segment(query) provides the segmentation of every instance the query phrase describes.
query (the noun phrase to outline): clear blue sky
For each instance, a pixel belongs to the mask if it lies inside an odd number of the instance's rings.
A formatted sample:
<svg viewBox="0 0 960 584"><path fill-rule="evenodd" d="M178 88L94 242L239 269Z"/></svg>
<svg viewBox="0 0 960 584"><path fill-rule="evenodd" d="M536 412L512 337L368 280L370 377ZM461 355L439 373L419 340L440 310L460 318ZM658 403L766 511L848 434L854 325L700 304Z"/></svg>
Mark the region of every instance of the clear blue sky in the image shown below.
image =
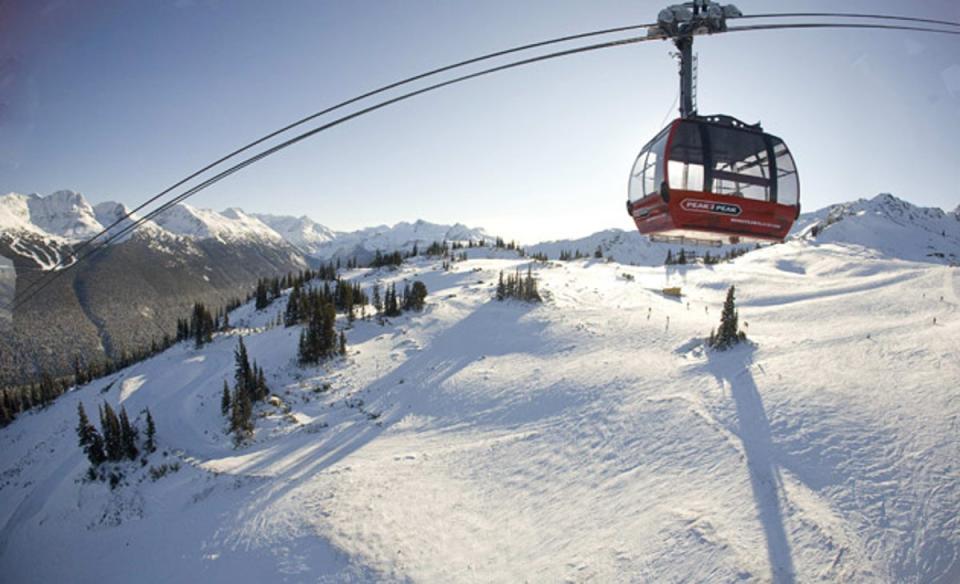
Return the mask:
<svg viewBox="0 0 960 584"><path fill-rule="evenodd" d="M653 20L666 0L391 1L88 1L15 0L0 3L0 192L46 192L66 188L82 191L93 201L118 200L133 205L236 146L302 116L356 94L427 69L505 47L576 32ZM528 243L547 238L578 236L609 227L631 228L624 207L627 172L638 149L657 131L678 91L670 44L658 42L601 51L527 67L448 88L352 121L231 177L191 201L198 206L309 216L338 230L419 218L440 222L463 221ZM753 33L698 39L701 113L724 112L755 122L787 140L799 162L805 210L888 191L916 203L953 209L960 201L960 37L887 32L794 31ZM833 2L796 0L789 10L869 11L960 20L960 4L954 0ZM744 0L736 4L746 13L783 11L786 3Z"/></svg>

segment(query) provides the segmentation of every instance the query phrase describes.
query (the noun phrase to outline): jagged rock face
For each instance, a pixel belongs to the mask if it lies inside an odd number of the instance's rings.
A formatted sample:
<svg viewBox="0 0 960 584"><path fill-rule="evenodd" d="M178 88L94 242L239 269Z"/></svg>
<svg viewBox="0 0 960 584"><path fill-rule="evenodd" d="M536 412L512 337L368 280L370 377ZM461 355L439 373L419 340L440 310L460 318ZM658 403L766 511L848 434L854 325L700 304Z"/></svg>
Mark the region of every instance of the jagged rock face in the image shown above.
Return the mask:
<svg viewBox="0 0 960 584"><path fill-rule="evenodd" d="M92 236L103 228L96 218L94 209L80 193L65 190L56 192L46 197L31 195L28 200L28 204L31 222L39 228L48 233L69 239L84 239Z"/></svg>

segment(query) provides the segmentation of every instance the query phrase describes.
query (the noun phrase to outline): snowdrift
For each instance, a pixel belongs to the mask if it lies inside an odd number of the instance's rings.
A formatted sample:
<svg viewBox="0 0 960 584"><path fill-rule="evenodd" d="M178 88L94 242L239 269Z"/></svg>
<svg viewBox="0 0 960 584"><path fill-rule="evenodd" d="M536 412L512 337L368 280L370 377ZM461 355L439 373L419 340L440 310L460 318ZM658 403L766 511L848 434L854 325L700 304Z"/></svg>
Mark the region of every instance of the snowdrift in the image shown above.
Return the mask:
<svg viewBox="0 0 960 584"><path fill-rule="evenodd" d="M960 274L954 267L863 252L859 246L802 238L714 266L642 267L596 261L532 263L520 258L472 257L444 272L439 262L419 260L396 271L357 270L346 274L366 286L421 279L430 291L427 310L385 323L359 320L348 328L349 356L310 369L295 364L298 329L273 326L284 299L259 312L246 304L231 315L235 330L198 351L186 343L110 377L76 389L43 411L27 414L0 431L0 571L11 581L426 581L887 581L956 582L960 577L960 447L956 442ZM143 467L132 462L125 483L115 488L82 479L87 466L74 436L78 401L90 412L102 401L124 406L140 422L147 406L157 421L159 449ZM233 449L219 410L222 383L233 378L233 350L241 334L281 405L258 405L256 438L249 446ZM701 341L716 324L728 286L737 285L741 321L754 344L718 354L704 350ZM532 266L547 301L537 305L492 300L498 272ZM153 481L148 469L176 461L181 468ZM681 299L661 295L664 286L682 286Z"/></svg>

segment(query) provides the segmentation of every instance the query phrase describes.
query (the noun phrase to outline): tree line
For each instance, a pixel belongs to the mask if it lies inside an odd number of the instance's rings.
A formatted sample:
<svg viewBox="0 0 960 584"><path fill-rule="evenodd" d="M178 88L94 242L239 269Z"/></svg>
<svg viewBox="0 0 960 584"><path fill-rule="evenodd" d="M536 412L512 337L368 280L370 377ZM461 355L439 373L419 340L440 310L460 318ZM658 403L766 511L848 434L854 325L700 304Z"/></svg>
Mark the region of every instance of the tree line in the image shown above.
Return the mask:
<svg viewBox="0 0 960 584"><path fill-rule="evenodd" d="M156 426L149 408L145 409L145 440L141 443L139 429L131 422L124 406L121 406L119 416L109 403L104 402L99 408L100 430L91 422L87 415L81 401L78 405L78 424L76 428L79 444L91 465L88 471L88 479L106 480L108 473L102 466L108 462L120 462L124 460L136 460L142 451L147 454L156 451ZM108 471L112 488L124 477L121 469L115 467Z"/></svg>
<svg viewBox="0 0 960 584"><path fill-rule="evenodd" d="M232 394L226 379L224 381L221 399L221 413L227 418L229 425L229 432L233 435L235 444L239 446L252 437L254 429L253 414L254 403L264 401L269 395L270 391L267 385L264 370L257 365L256 361L251 362L242 335L238 340L238 344L234 352L235 361L234 388Z"/></svg>
<svg viewBox="0 0 960 584"><path fill-rule="evenodd" d="M36 407L45 407L73 386L79 386L113 374L120 370L159 354L180 341L193 340L198 347L212 340L213 333L230 328L229 313L242 304L241 298L232 298L214 313L202 303L195 303L188 316L177 319L175 336L165 334L159 338L154 338L149 345L131 350L123 349L118 357L86 362L79 356L74 357L74 374L56 378L46 372L41 372L34 382L0 390L0 427L6 426L19 415ZM267 288L270 302L277 297L277 284L282 289L292 286L294 282L303 282L316 279L337 280L337 266L332 262L315 269L307 269L275 278L260 279L254 289L246 297L247 301L255 299L260 288Z"/></svg>
<svg viewBox="0 0 960 584"><path fill-rule="evenodd" d="M509 274L505 277L503 271L500 272L499 279L496 291L496 300L501 301L511 298L531 302L542 302L542 298L538 290L538 285L537 280L532 273L532 267L528 267L526 275L523 275L518 267L514 274Z"/></svg>

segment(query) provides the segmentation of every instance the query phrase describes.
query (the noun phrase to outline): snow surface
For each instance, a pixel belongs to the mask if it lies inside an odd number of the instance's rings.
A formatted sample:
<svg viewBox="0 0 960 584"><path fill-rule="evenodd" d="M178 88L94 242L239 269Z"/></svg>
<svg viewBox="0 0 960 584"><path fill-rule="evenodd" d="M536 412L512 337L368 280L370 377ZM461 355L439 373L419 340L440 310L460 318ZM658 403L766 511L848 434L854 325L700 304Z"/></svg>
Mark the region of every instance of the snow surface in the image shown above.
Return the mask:
<svg viewBox="0 0 960 584"><path fill-rule="evenodd" d="M238 209L229 209L221 213L208 209L197 208L180 202L155 218L155 222L168 232L193 239L216 239L224 242L241 241L279 242L282 238L278 234L257 218L246 214Z"/></svg>
<svg viewBox="0 0 960 584"><path fill-rule="evenodd" d="M314 221L305 215L299 217L270 215L266 214L252 214L275 231L282 237L297 248L309 254L313 254L318 246L333 240L337 237L338 233Z"/></svg>
<svg viewBox="0 0 960 584"><path fill-rule="evenodd" d="M72 191L64 190L55 192L46 197L40 197L36 195L29 196L27 200L29 208L31 222L44 232L72 240L79 240L89 238L102 229L95 216L94 210L81 194Z"/></svg>
<svg viewBox="0 0 960 584"><path fill-rule="evenodd" d="M938 208L919 207L884 192L872 198L832 206L801 216L792 229L795 237L812 237L815 230L821 230L815 237L820 242L836 242L859 245L887 256L920 261L935 261L956 262L960 257L960 207L955 211L948 213Z"/></svg>
<svg viewBox="0 0 960 584"><path fill-rule="evenodd" d="M551 259L559 259L561 253L566 252L574 254L578 251L585 257L592 257L599 246L604 256L620 263L641 266L662 266L669 251L675 254L680 250L692 251L700 256L707 252L714 256L721 256L725 253L736 248L753 249L755 244L710 246L652 241L647 237L634 230L626 231L619 229L611 229L598 232L583 238L552 241L540 243L525 248L531 254L544 254Z"/></svg>
<svg viewBox="0 0 960 584"><path fill-rule="evenodd" d="M410 252L416 245L421 251L434 242L474 242L493 243L496 238L490 235L483 228L471 228L462 224L446 225L419 220L413 222L400 222L392 226L383 225L350 232L340 232L334 239L314 245L310 252L315 258L326 259L338 257L371 256L377 251L386 252L399 251Z"/></svg>
<svg viewBox="0 0 960 584"><path fill-rule="evenodd" d="M106 202L91 206L82 194L71 191L58 191L50 195L42 197L36 194L26 195L11 193L0 197L0 235L16 236L25 234L39 236L57 244L76 243L90 238L112 225L130 210L120 203ZM140 226L139 233L149 237L172 237L149 221ZM111 234L122 229L140 217L134 214L131 219L126 219L111 230Z"/></svg>
<svg viewBox="0 0 960 584"><path fill-rule="evenodd" d="M529 581L728 581L960 582L960 444L958 270L941 264L886 257L854 244L799 239L749 253L732 263L713 266L638 267L600 261L532 263L547 299L541 306L492 300L498 271L527 268L527 260L476 257L443 271L438 262L419 260L396 271L355 270L346 274L364 285L422 279L430 291L427 310L379 324L359 320L348 330L349 356L320 367L300 368L294 363L299 328L271 327L284 300L258 312L246 304L230 317L237 329L200 350L181 343L159 356L71 392L43 411L26 414L0 433L0 571L9 582L76 582ZM74 434L78 401L94 413L99 402L122 403L133 416L149 405L157 423L160 449L118 489L81 480L86 467ZM255 443L232 448L218 406L223 379L232 379L233 350L241 333L281 403L259 406ZM704 350L701 340L716 325L726 288L738 286L740 316L754 344L721 353ZM164 461L181 460L182 470L152 482L145 470ZM683 286L684 298L665 297L664 286Z"/></svg>
<svg viewBox="0 0 960 584"><path fill-rule="evenodd" d="M129 227L135 222L140 220L141 216L135 213L131 214L129 208L122 204L113 202L105 202L93 206L96 219L101 226L98 231L109 228L106 238L113 237ZM145 221L138 226L136 230L126 233L115 241L124 241L136 235L144 236L154 239L170 238L172 235L160 228L152 221Z"/></svg>
<svg viewBox="0 0 960 584"><path fill-rule="evenodd" d="M434 241L460 241L491 242L495 239L482 229L470 228L461 224L443 225L420 220L368 228L352 232L336 232L304 216L294 217L248 213L236 207L220 212L179 203L137 228L136 235L154 241L160 250L172 239L200 240L216 239L224 243L288 243L307 255L322 259L362 257L366 262L375 252L410 251L415 245L424 248ZM0 197L0 236L15 237L26 234L43 237L59 244L76 243L89 238L118 221L130 210L121 203L105 202L92 207L81 194L70 191L59 191L45 197L13 193ZM111 231L116 232L129 225L132 219L126 219ZM38 264L48 265L40 258Z"/></svg>

